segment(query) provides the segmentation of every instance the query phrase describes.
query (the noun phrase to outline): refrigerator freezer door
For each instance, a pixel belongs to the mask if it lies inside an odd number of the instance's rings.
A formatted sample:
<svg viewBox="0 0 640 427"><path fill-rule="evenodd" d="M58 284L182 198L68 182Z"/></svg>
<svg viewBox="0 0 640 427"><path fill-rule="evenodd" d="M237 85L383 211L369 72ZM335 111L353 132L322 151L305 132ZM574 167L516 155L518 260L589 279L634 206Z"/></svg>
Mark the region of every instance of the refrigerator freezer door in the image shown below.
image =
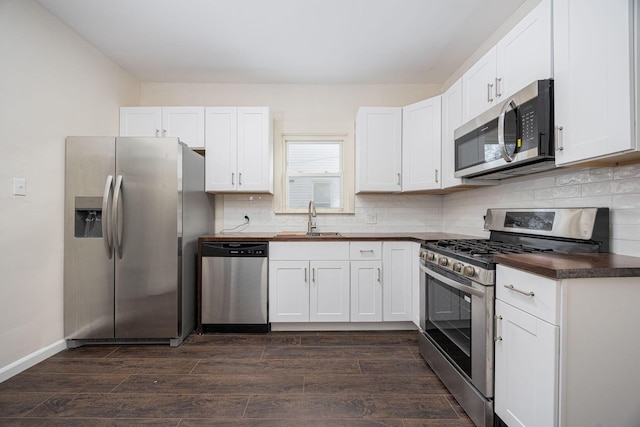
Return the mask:
<svg viewBox="0 0 640 427"><path fill-rule="evenodd" d="M180 325L180 246L182 222L181 166L182 147L176 138L132 138L122 137L116 139L116 167L113 209L114 213L115 277L115 338L172 338L179 335Z"/></svg>
<svg viewBox="0 0 640 427"><path fill-rule="evenodd" d="M111 204L111 183L109 178L115 172L115 137L68 137L66 141L65 194L65 221L64 294L64 329L66 339L89 339L114 338L114 318L113 314L114 298L114 265L110 240L108 235Z"/></svg>

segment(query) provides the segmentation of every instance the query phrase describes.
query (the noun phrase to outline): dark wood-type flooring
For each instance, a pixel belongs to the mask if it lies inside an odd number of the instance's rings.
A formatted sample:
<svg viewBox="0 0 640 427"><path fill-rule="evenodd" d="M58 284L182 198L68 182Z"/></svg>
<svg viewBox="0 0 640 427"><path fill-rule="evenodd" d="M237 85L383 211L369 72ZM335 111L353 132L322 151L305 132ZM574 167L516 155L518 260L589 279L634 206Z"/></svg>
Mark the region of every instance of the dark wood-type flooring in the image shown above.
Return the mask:
<svg viewBox="0 0 640 427"><path fill-rule="evenodd" d="M17 375L0 384L0 426L128 426L132 425L177 426L342 427L387 426L473 427L472 423L418 353L417 331L386 331L380 332L275 332L268 334L221 334L191 335L181 347L146 345L106 346L87 346L64 351Z"/></svg>

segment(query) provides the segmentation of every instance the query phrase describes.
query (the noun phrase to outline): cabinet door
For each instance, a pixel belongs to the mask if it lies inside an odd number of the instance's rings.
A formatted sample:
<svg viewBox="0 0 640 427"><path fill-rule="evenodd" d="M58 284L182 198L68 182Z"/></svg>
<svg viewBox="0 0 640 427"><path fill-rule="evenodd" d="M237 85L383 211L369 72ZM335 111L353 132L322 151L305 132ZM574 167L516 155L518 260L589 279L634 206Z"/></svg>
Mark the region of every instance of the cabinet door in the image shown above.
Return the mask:
<svg viewBox="0 0 640 427"><path fill-rule="evenodd" d="M351 290L350 313L350 318L351 322L378 322L382 321L382 265L381 261L352 261L351 264L350 286Z"/></svg>
<svg viewBox="0 0 640 427"><path fill-rule="evenodd" d="M534 81L553 77L552 60L551 0L544 0L536 7L505 36L498 43L496 47L497 67L497 78L495 84L494 92L497 102L502 101Z"/></svg>
<svg viewBox="0 0 640 427"><path fill-rule="evenodd" d="M364 107L358 110L356 121L356 134L355 138L356 150L356 192L400 192L401 188L402 112L402 108Z"/></svg>
<svg viewBox="0 0 640 427"><path fill-rule="evenodd" d="M311 279L309 297L309 303L310 309L309 320L313 322L349 322L349 300L350 296L349 277L349 261L310 261Z"/></svg>
<svg viewBox="0 0 640 427"><path fill-rule="evenodd" d="M463 122L465 123L473 119L493 105L495 104L495 88L497 67L496 64L496 48L494 47L488 52L465 73L462 78L463 96Z"/></svg>
<svg viewBox="0 0 640 427"><path fill-rule="evenodd" d="M205 124L206 128L205 145L206 152L205 161L206 166L205 173L205 190L213 192L218 191L236 191L238 182L237 169L237 109L233 107L207 107L205 111Z"/></svg>
<svg viewBox="0 0 640 427"><path fill-rule="evenodd" d="M162 117L162 107L120 107L120 136L154 137L163 136Z"/></svg>
<svg viewBox="0 0 640 427"><path fill-rule="evenodd" d="M458 79L442 96L442 126L441 149L442 163L441 167L442 171L442 188L447 188L456 186L462 184L462 179L454 177L455 171L455 155L454 130L463 124L462 115L462 79Z"/></svg>
<svg viewBox="0 0 640 427"><path fill-rule="evenodd" d="M554 22L554 59L555 123L557 131L556 150L556 163L560 165L622 152L636 147L633 114L634 108L633 73L633 18L632 11L634 2L627 0L596 1L588 2L577 0L555 0L553 4Z"/></svg>
<svg viewBox="0 0 640 427"><path fill-rule="evenodd" d="M413 286L413 279L417 277L413 272L413 268L411 242L383 242L383 321L413 321L413 306L412 302Z"/></svg>
<svg viewBox="0 0 640 427"><path fill-rule="evenodd" d="M308 261L270 261L269 266L269 322L309 322L309 283L310 273Z"/></svg>
<svg viewBox="0 0 640 427"><path fill-rule="evenodd" d="M495 313L497 317L495 355L495 411L508 426L544 427L558 426L558 418L559 336L559 328L497 299Z"/></svg>
<svg viewBox="0 0 640 427"><path fill-rule="evenodd" d="M183 142L193 149L204 149L205 143L205 130L204 107L162 107L162 117L163 129L166 131L164 136L171 137L177 137Z"/></svg>
<svg viewBox="0 0 640 427"><path fill-rule="evenodd" d="M273 144L271 119L268 107L238 107L237 112L237 154L238 158L237 167L237 190L247 192L273 192Z"/></svg>
<svg viewBox="0 0 640 427"><path fill-rule="evenodd" d="M441 177L441 97L437 96L402 108L402 191L410 191L439 189Z"/></svg>

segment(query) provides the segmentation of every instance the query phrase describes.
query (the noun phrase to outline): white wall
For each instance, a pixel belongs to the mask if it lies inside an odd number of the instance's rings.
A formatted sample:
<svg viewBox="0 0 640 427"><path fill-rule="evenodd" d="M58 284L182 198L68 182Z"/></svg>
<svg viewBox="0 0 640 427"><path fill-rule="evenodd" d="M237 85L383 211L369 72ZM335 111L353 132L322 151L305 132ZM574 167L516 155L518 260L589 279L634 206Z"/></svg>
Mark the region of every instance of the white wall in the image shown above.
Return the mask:
<svg viewBox="0 0 640 427"><path fill-rule="evenodd" d="M625 255L640 256L640 164L607 168L587 168L583 169L567 168L523 178L516 178L504 181L498 186L467 191L444 196L443 207L443 231L488 236L483 230L483 216L488 208L571 207L610 207L610 218L611 252Z"/></svg>
<svg viewBox="0 0 640 427"><path fill-rule="evenodd" d="M116 135L118 131L118 106L137 102L139 98L139 83L32 0L0 0L0 275L0 382L10 365L63 339L63 205L64 183L64 138L68 135ZM13 177L26 178L27 196L12 196L12 181Z"/></svg>

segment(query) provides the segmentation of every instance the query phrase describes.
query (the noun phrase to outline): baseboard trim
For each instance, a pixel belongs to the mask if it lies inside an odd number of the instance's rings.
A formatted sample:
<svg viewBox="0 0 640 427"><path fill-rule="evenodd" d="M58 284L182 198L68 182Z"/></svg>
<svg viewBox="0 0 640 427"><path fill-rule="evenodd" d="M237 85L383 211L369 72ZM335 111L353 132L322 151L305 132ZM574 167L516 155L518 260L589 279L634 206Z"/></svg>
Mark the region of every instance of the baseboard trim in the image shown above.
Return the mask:
<svg viewBox="0 0 640 427"><path fill-rule="evenodd" d="M0 368L0 383L18 374L48 358L67 348L66 341L62 339L32 353L6 366Z"/></svg>

